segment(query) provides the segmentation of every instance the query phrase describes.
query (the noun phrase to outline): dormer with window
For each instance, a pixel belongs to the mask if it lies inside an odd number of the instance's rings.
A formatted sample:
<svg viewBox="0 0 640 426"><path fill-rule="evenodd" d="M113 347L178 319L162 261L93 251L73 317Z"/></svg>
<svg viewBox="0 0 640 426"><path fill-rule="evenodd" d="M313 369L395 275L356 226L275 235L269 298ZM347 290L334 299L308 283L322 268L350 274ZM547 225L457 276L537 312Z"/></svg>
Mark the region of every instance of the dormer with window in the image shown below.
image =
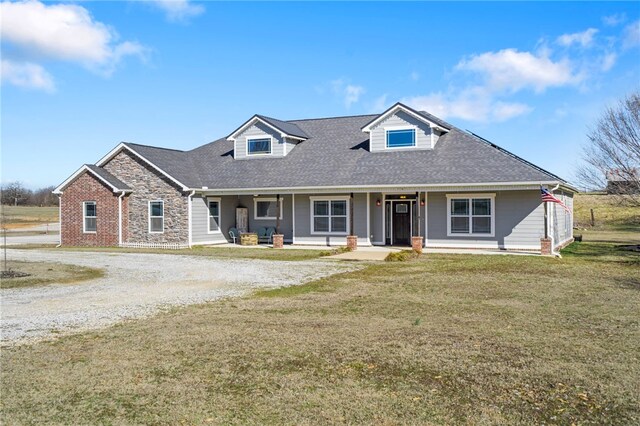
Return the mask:
<svg viewBox="0 0 640 426"><path fill-rule="evenodd" d="M241 159L266 158L282 157L286 156L299 142L306 140L309 137L295 124L259 115L255 115L231 134L227 139L234 142L234 159Z"/></svg>
<svg viewBox="0 0 640 426"><path fill-rule="evenodd" d="M371 152L387 152L407 150L418 150L433 149L441 135L449 130L445 124L425 113L416 111L400 103L396 104L367 124L362 130L370 134L369 143Z"/></svg>

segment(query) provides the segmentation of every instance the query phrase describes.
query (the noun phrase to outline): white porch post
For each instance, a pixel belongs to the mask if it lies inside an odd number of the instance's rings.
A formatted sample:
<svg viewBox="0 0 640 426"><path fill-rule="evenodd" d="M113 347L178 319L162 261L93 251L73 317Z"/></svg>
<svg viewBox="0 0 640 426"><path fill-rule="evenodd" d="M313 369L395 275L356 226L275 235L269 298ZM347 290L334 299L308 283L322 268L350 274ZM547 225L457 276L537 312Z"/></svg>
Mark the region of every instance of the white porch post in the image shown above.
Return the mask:
<svg viewBox="0 0 640 426"><path fill-rule="evenodd" d="M427 245L428 235L428 193L429 192L425 191L425 218L424 216L425 225L424 230L425 228L424 234L425 232L424 239L424 247L428 246Z"/></svg>
<svg viewBox="0 0 640 426"><path fill-rule="evenodd" d="M295 244L295 237L296 233L295 222L295 194L291 193L292 215L292 244Z"/></svg>
<svg viewBox="0 0 640 426"><path fill-rule="evenodd" d="M366 241L370 244L371 244L371 240L370 219L370 214L371 216L370 209L370 194L368 191L366 194L366 222L367 228L366 226L367 232L367 237Z"/></svg>

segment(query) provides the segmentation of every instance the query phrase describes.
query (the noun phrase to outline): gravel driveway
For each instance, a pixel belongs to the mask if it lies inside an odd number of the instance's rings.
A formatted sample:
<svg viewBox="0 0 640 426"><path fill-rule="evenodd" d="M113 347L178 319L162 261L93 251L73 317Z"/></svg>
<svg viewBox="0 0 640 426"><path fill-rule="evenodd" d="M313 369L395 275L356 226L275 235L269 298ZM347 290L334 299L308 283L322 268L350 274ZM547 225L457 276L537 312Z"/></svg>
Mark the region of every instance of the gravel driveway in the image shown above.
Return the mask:
<svg viewBox="0 0 640 426"><path fill-rule="evenodd" d="M311 280L357 268L356 264L322 260L296 262L243 259L238 260L164 254L149 254L81 252L61 252L30 250L8 250L8 257L12 260L55 262L99 268L103 268L107 271L105 278L73 284L55 284L39 287L0 290L1 301L0 344L9 345L111 325L119 321L151 315L166 307L200 303L226 297L239 296L258 288L272 288L300 284Z"/></svg>

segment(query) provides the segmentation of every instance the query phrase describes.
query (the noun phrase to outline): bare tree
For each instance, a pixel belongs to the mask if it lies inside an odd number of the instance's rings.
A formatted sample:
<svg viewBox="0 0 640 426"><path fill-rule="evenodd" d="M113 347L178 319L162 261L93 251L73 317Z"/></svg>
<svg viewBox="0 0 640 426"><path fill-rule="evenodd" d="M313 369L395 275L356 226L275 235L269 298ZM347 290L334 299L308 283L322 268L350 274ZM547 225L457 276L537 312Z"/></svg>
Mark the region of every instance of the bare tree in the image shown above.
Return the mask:
<svg viewBox="0 0 640 426"><path fill-rule="evenodd" d="M589 141L583 150L583 159L586 164L580 167L577 172L578 177L584 187L591 190L602 190L606 188L610 192L620 196L621 200L640 206L640 92L635 92L619 102L616 106L607 108L594 128L590 129L587 136Z"/></svg>
<svg viewBox="0 0 640 426"><path fill-rule="evenodd" d="M17 205L22 203L22 201L28 199L31 191L27 189L23 186L21 182L15 181L6 184L2 186L1 194L1 198L2 204L9 205Z"/></svg>

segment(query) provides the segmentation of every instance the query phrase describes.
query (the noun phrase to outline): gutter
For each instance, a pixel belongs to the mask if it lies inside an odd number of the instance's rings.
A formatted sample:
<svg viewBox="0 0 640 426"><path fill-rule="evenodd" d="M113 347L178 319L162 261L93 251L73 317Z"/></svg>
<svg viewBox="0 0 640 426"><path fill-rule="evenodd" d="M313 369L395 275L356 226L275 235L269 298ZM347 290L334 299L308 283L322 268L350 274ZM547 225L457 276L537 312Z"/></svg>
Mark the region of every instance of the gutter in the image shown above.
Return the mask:
<svg viewBox="0 0 640 426"><path fill-rule="evenodd" d="M188 196L188 247L192 249L192 197L195 195L196 191L194 188Z"/></svg>
<svg viewBox="0 0 640 426"><path fill-rule="evenodd" d="M123 241L122 240L123 233L122 230L122 218L123 220L122 213L122 200L126 193L123 189L122 191L118 198L119 214L119 220L118 241L118 246L122 246Z"/></svg>
<svg viewBox="0 0 640 426"><path fill-rule="evenodd" d="M62 246L62 195L63 193L64 192L60 191L56 193L58 195L59 201L59 244L55 247L58 248Z"/></svg>
<svg viewBox="0 0 640 426"><path fill-rule="evenodd" d="M552 255L558 258L562 258L561 254L559 252L555 251L555 241L553 237L553 233L551 231L551 241L552 239L551 248L551 255ZM560 187L560 183L559 182L556 186L549 190L552 194L554 192ZM554 221L551 221L549 225L550 225L550 229ZM552 207L550 203L549 207L551 211ZM549 216L553 218L551 215Z"/></svg>

